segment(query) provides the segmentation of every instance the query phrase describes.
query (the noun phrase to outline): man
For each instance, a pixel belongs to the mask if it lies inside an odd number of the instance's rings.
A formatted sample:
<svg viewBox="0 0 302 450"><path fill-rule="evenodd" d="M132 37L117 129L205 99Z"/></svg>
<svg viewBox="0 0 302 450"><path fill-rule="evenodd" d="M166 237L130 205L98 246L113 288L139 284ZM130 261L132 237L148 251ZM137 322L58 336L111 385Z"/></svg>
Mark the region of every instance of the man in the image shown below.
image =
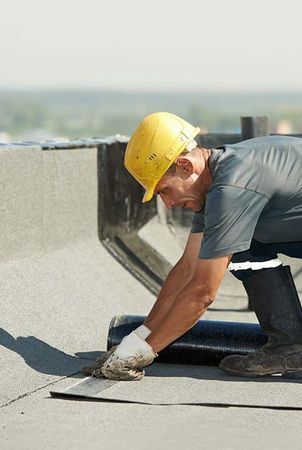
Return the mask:
<svg viewBox="0 0 302 450"><path fill-rule="evenodd" d="M145 118L131 137L125 153L125 167L146 190L143 202L148 201L155 195L159 195L168 208L178 207L191 209L194 213L191 231L182 257L170 272L152 309L143 325L122 340L120 345L108 352L95 366L94 375L103 375L109 378L129 380L141 379L144 374L143 367L151 364L161 350L187 331L195 324L213 301L226 270L230 270L243 284L254 306L260 325L268 336L268 342L259 350L247 356L234 355L223 359L220 366L225 372L239 376L258 376L276 374L302 376L302 315L301 306L290 270L277 259L277 252L302 259L302 140L298 138L277 136L256 138L232 145L225 145L215 149L199 148L194 139L199 130L180 118L170 113L155 113Z"/></svg>

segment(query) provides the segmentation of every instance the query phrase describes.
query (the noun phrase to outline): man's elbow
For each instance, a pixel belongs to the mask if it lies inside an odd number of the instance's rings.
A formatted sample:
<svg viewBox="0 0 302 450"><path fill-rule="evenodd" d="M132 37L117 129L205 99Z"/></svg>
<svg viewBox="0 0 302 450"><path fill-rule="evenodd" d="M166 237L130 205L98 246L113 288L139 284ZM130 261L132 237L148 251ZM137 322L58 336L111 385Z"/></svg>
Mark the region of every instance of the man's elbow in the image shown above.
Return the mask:
<svg viewBox="0 0 302 450"><path fill-rule="evenodd" d="M189 305L190 313L196 317L197 318L201 317L201 316L208 308L213 302L216 299L213 295L202 292L203 293L199 293L199 295L194 296L194 300L191 301Z"/></svg>

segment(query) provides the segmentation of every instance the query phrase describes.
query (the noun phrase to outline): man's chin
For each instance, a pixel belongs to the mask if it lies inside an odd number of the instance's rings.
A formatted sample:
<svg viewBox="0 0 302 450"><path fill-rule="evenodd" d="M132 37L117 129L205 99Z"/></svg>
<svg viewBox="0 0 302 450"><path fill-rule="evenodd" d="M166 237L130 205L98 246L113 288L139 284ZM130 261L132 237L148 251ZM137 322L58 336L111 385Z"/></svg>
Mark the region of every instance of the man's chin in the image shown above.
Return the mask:
<svg viewBox="0 0 302 450"><path fill-rule="evenodd" d="M186 204L182 206L182 209L190 210L194 212L195 208L194 206L187 203Z"/></svg>
<svg viewBox="0 0 302 450"><path fill-rule="evenodd" d="M190 210L195 213L201 212L200 211L204 208L199 205L193 204L189 202L186 202L185 204L181 206L182 209L186 209Z"/></svg>
<svg viewBox="0 0 302 450"><path fill-rule="evenodd" d="M200 208L196 207L198 206L191 205L189 205L185 207L186 209L190 210L195 213L200 211Z"/></svg>
<svg viewBox="0 0 302 450"><path fill-rule="evenodd" d="M203 204L202 206L198 205L191 205L193 206L189 208L195 213L200 213L203 209Z"/></svg>

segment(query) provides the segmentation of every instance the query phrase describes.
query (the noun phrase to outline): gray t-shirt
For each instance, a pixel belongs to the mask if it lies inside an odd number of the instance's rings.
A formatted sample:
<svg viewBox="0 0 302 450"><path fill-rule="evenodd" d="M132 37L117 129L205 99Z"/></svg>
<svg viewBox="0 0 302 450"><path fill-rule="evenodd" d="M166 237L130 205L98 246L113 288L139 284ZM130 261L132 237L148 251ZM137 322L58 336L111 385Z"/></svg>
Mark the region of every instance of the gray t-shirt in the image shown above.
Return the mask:
<svg viewBox="0 0 302 450"><path fill-rule="evenodd" d="M232 254L249 249L252 238L265 243L302 241L302 139L298 138L281 136L268 136L256 138L230 145L225 145L213 150L209 160L209 165L213 178L213 182L206 196L205 207L200 213L194 213L191 232L203 232L204 236L200 251L200 257L205 259Z"/></svg>

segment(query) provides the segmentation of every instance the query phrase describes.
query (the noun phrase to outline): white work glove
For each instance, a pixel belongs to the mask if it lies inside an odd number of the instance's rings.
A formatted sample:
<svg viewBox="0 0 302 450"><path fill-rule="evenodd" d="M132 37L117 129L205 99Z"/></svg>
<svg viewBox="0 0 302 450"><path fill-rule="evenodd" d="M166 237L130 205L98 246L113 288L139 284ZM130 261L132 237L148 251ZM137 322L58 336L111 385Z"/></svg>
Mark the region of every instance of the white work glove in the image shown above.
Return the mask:
<svg viewBox="0 0 302 450"><path fill-rule="evenodd" d="M104 363L115 350L116 350L117 346L113 346L111 349L106 352L102 353L99 357L97 357L95 361L88 366L85 366L80 369L83 374L87 376L94 376L95 372L100 374L100 370ZM103 374L99 375L97 376L103 376L101 375Z"/></svg>
<svg viewBox="0 0 302 450"><path fill-rule="evenodd" d="M114 346L108 351L104 353L95 360L91 365L87 366L81 368L81 371L84 375L89 376L103 377L101 370L102 367L104 363L115 350L116 350L117 346ZM144 325L142 325L137 328L134 331L140 338L145 339L151 334L151 330L147 327ZM143 373L141 377L142 379L143 375ZM139 374L136 375L139 376Z"/></svg>
<svg viewBox="0 0 302 450"><path fill-rule="evenodd" d="M151 334L151 330L143 324L136 329L134 331L138 336L144 340Z"/></svg>
<svg viewBox="0 0 302 450"><path fill-rule="evenodd" d="M145 373L142 368L151 364L156 356L159 356L153 350L151 346L133 331L133 332L124 338L114 351L104 363L101 369L101 373L107 378L118 380L139 380L143 377ZM94 375L97 376L96 371L94 371Z"/></svg>

